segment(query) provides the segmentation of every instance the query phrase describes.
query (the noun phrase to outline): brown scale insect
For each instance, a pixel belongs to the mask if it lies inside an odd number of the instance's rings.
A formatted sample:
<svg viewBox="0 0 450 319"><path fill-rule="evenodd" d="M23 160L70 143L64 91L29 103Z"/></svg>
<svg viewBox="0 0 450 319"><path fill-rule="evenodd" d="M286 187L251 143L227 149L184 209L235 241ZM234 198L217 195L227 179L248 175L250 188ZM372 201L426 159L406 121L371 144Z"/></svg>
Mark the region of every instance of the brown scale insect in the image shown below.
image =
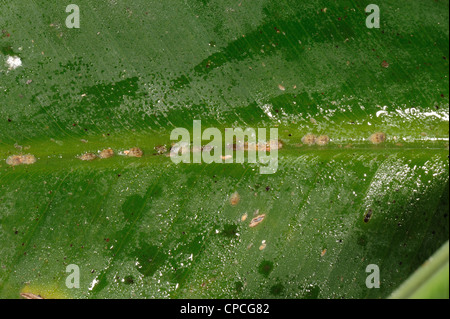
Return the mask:
<svg viewBox="0 0 450 319"><path fill-rule="evenodd" d="M167 148L166 145L157 145L159 146L155 146L155 149L159 155L162 154L166 153L167 152Z"/></svg>
<svg viewBox="0 0 450 319"><path fill-rule="evenodd" d="M282 149L283 145L283 142L280 140L270 140L266 148L267 152L268 151L272 150L277 149L277 150Z"/></svg>
<svg viewBox="0 0 450 319"><path fill-rule="evenodd" d="M265 219L266 215L264 214L257 216L252 219L250 223L249 227L255 227L259 224Z"/></svg>
<svg viewBox="0 0 450 319"><path fill-rule="evenodd" d="M86 153L84 154L79 157L78 158L83 161L92 161L96 159L97 159L97 155L92 153Z"/></svg>
<svg viewBox="0 0 450 319"><path fill-rule="evenodd" d="M386 134L382 132L377 132L373 134L372 134L369 139L373 144L378 144L383 143L386 139Z"/></svg>
<svg viewBox="0 0 450 319"><path fill-rule="evenodd" d="M316 136L313 134L309 134L305 135L302 139L302 143L306 144L307 145L311 145L315 144L316 140Z"/></svg>
<svg viewBox="0 0 450 319"><path fill-rule="evenodd" d="M319 136L316 140L317 141L315 141L317 145L321 146L325 146L326 145L330 142L330 138L326 135L321 135L323 136Z"/></svg>
<svg viewBox="0 0 450 319"><path fill-rule="evenodd" d="M25 299L45 299L39 295L37 295L30 293L19 293L21 294L19 295Z"/></svg>
<svg viewBox="0 0 450 319"><path fill-rule="evenodd" d="M139 158L143 156L143 152L140 148L136 147L135 147L123 153L130 157L137 157Z"/></svg>
<svg viewBox="0 0 450 319"><path fill-rule="evenodd" d="M236 192L232 194L230 198L230 204L233 206L237 206L239 204L240 200L240 195Z"/></svg>
<svg viewBox="0 0 450 319"><path fill-rule="evenodd" d="M259 248L260 251L261 249L261 251L265 249L267 245L266 241L264 240L263 240Z"/></svg>
<svg viewBox="0 0 450 319"><path fill-rule="evenodd" d="M114 156L114 152L113 150L109 148L110 149L105 149L100 152L99 157L102 159L110 158Z"/></svg>
<svg viewBox="0 0 450 319"><path fill-rule="evenodd" d="M37 161L35 156L30 154L25 154L27 155L13 155L7 158L5 163L11 166L15 166L24 164L25 165L29 165L33 164Z"/></svg>
<svg viewBox="0 0 450 319"><path fill-rule="evenodd" d="M21 160L21 156L17 155L11 155L13 156L9 156L6 160L6 162L8 165L15 166L22 164Z"/></svg>
<svg viewBox="0 0 450 319"><path fill-rule="evenodd" d="M37 161L36 160L35 156L30 154L25 154L27 155L23 155L21 160L22 162L22 164L29 165L33 164Z"/></svg>

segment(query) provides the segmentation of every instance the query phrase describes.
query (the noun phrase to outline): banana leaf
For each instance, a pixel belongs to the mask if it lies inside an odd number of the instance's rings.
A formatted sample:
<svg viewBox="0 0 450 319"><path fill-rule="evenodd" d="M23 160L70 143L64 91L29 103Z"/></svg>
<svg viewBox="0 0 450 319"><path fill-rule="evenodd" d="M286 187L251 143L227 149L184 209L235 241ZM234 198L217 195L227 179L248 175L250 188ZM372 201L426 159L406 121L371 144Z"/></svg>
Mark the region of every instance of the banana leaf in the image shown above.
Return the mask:
<svg viewBox="0 0 450 319"><path fill-rule="evenodd" d="M424 262L449 240L449 1L379 0L379 27L368 27L370 1L283 0L243 1L218 0L160 1L76 0L80 25L73 24L77 10L66 10L72 1L0 0L0 298L273 298L288 299L347 298L387 298L393 294ZM169 153L177 141L170 136L175 128L185 128L193 146L195 121L201 121L201 131L214 127L223 134L233 128L278 129L278 163L272 174L260 174L264 163L251 163L247 154L243 163L175 163ZM447 285L431 285L430 292L417 295L422 298L448 298L448 246L447 253L434 269L421 277L402 294L392 295L408 298L437 273ZM232 152L245 145L237 140ZM200 141L204 148L211 140Z"/></svg>

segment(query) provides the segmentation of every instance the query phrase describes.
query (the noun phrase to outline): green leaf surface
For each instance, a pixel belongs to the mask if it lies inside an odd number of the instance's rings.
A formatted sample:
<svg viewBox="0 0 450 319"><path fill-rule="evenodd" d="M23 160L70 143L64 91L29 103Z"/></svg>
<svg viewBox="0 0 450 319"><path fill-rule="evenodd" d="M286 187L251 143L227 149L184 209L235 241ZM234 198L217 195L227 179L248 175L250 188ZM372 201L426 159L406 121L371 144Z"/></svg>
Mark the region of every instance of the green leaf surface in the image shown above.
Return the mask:
<svg viewBox="0 0 450 319"><path fill-rule="evenodd" d="M389 297L393 299L403 299L407 298L418 299L434 299L438 298L447 299L449 298L449 242L447 242L428 260L405 282Z"/></svg>
<svg viewBox="0 0 450 319"><path fill-rule="evenodd" d="M81 15L80 29L67 29L65 8L73 1L0 0L0 187L0 298L20 298L20 292L51 298L386 298L449 239L449 152L448 148L449 130L449 1L380 0L381 29L367 29L365 8L372 1L291 1L173 1L109 1L77 0ZM261 164L174 164L166 154L158 154L160 145L171 146L170 132L178 126L192 130L193 120L202 120L202 128L277 128L283 147L278 152L278 171L270 175L260 175ZM375 263L380 269L380 288L366 288L367 266ZM68 289L66 266L74 264L80 268L80 288ZM112 158L81 161L78 157L88 152L96 153L109 147L117 154ZM32 165L8 165L8 157L30 153L38 160ZM306 145L304 137L310 134L330 137L327 145ZM143 158L118 155L134 146L143 149ZM22 65L14 69L7 64L8 57L20 57ZM262 223L250 228L252 217L265 214ZM373 143L377 131L387 138L380 143ZM230 199L239 193L239 203Z"/></svg>

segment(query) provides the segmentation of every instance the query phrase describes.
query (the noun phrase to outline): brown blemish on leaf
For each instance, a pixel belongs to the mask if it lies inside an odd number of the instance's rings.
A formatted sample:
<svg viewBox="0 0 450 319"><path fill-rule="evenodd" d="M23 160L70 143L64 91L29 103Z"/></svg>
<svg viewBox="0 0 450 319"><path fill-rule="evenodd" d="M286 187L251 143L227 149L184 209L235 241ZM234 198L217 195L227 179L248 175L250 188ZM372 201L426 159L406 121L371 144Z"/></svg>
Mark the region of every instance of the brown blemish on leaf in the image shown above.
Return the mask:
<svg viewBox="0 0 450 319"><path fill-rule="evenodd" d="M388 68L389 67L389 63L388 62L384 60L381 64L382 67L384 68Z"/></svg>
<svg viewBox="0 0 450 319"><path fill-rule="evenodd" d="M241 218L242 223L243 222L247 219L248 215L246 212Z"/></svg>
<svg viewBox="0 0 450 319"><path fill-rule="evenodd" d="M322 257L326 254L327 250L328 249L324 249L321 253L321 257Z"/></svg>
<svg viewBox="0 0 450 319"><path fill-rule="evenodd" d="M316 140L316 136L313 134L308 134L306 135L302 138L302 142L307 145L311 145L315 144Z"/></svg>
<svg viewBox="0 0 450 319"><path fill-rule="evenodd" d="M266 215L264 214L257 216L251 220L249 227L256 227L258 225L265 219Z"/></svg>
<svg viewBox="0 0 450 319"><path fill-rule="evenodd" d="M110 158L114 156L114 152L113 150L109 148L110 149L105 149L100 152L99 157L102 159Z"/></svg>
<svg viewBox="0 0 450 319"><path fill-rule="evenodd" d="M382 132L378 132L373 134L372 134L369 139L373 144L378 144L383 143L386 139L386 134Z"/></svg>

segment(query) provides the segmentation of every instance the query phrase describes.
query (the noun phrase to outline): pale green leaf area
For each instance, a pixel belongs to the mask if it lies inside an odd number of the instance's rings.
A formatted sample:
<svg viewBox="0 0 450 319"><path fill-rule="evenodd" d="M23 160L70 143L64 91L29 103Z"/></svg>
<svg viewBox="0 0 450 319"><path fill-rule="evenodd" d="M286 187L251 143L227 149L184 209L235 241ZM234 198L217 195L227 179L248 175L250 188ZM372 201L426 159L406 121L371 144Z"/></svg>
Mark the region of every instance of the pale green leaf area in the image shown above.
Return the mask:
<svg viewBox="0 0 450 319"><path fill-rule="evenodd" d="M379 0L381 28L366 28L366 0L165 1L75 0L68 1L0 0L0 298L19 298L24 291L47 298L387 298L449 239L449 98L449 2L441 0ZM171 147L170 132L177 127L192 129L193 120L202 120L202 128L277 128L283 147L279 151L279 165L276 174L260 175L260 164L174 164L166 154L158 154L155 146ZM76 2L81 12L80 29L67 29L65 7ZM80 289L66 287L67 266L75 263L80 269ZM366 288L367 266L375 263L380 269L380 288ZM82 161L76 157L88 152L95 153L109 147L117 154L113 158ZM31 153L38 160L32 165L9 166L8 157ZM331 140L324 146L304 144L306 134L327 135ZM142 149L145 155L139 159L118 155L134 146ZM445 288L416 296L427 298L445 297ZM370 137L377 132L385 133L386 140L376 145ZM22 64L12 69L7 62L9 57L19 57ZM253 216L266 215L260 225L249 227ZM234 206L229 199L237 191L240 201ZM448 299L448 248L446 293Z"/></svg>
<svg viewBox="0 0 450 319"><path fill-rule="evenodd" d="M443 246L397 289L394 292L390 297L394 299L403 299L407 298L418 299L449 299L449 242L447 241Z"/></svg>

